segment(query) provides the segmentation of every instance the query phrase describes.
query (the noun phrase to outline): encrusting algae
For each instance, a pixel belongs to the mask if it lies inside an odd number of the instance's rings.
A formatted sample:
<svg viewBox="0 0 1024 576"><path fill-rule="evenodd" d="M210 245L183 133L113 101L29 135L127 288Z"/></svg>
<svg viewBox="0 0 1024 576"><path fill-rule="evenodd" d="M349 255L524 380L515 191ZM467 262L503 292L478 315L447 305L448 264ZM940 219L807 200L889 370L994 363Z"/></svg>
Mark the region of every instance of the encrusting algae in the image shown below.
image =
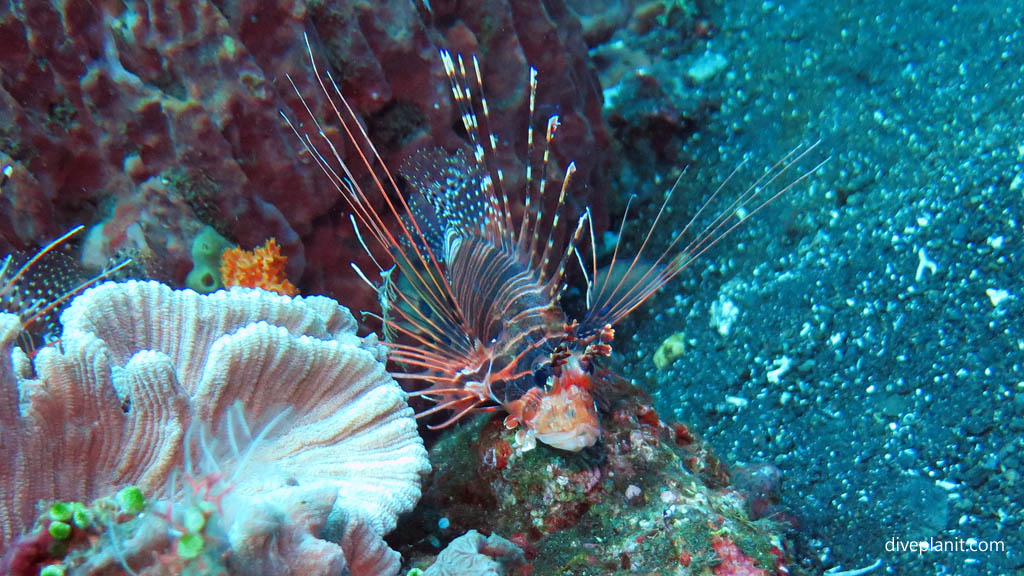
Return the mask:
<svg viewBox="0 0 1024 576"><path fill-rule="evenodd" d="M657 369L661 370L668 366L675 360L683 355L686 349L685 337L682 332L678 332L669 336L659 345L653 357L653 362Z"/></svg>

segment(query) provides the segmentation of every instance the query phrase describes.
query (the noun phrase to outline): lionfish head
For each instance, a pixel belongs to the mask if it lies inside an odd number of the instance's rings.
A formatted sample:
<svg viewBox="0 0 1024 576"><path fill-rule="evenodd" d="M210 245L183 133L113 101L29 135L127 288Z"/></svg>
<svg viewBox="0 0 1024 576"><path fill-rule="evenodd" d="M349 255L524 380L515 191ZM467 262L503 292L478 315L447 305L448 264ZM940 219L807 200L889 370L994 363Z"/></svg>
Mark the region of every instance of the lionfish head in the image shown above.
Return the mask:
<svg viewBox="0 0 1024 576"><path fill-rule="evenodd" d="M555 374L548 375L549 387L533 387L521 398L504 406L510 412L504 423L510 428L522 426L517 435L517 442L526 450L532 448L537 440L555 448L575 452L594 445L600 436L601 431L595 403L591 393L594 383L591 372L586 368L577 355L571 355Z"/></svg>

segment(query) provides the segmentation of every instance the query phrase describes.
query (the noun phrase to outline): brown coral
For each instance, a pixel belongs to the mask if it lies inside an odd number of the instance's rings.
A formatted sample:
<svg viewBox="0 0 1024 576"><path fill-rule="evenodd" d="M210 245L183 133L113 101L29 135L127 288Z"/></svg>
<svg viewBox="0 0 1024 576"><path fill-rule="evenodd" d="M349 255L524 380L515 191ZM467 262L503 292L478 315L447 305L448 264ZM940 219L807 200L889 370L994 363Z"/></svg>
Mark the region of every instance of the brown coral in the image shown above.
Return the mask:
<svg viewBox="0 0 1024 576"><path fill-rule="evenodd" d="M223 283L227 287L239 286L250 288L259 288L285 295L292 296L299 294L297 288L287 279L285 269L288 260L282 253L274 238L270 238L262 247L258 247L250 252L237 247L226 250L221 256L221 265L220 270Z"/></svg>

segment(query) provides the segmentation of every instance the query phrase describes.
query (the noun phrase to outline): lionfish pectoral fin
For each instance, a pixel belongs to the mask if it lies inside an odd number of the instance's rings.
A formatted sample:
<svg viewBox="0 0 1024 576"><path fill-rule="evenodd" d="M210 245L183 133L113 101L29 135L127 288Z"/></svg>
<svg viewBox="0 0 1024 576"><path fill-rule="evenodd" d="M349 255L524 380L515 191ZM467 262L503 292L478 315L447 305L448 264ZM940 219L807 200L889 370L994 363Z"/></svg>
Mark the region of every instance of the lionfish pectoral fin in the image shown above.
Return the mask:
<svg viewBox="0 0 1024 576"><path fill-rule="evenodd" d="M580 337L587 337L595 334L607 324L613 313L613 305L618 303L609 298L609 294L619 294L620 298L640 295L648 291L649 286L659 283L669 265L648 260L642 256L631 259L614 261L610 264L597 270L588 288L588 312L580 323L579 330Z"/></svg>
<svg viewBox="0 0 1024 576"><path fill-rule="evenodd" d="M23 333L19 338L23 349L29 353L35 350L37 342L46 343L55 341L59 328L58 315L63 306L73 298L95 284L112 276L130 264L132 259L114 260L96 275L88 271L74 258L62 250L71 238L85 228L80 224L44 246L30 256L23 253L7 255L0 266L0 309L19 316Z"/></svg>
<svg viewBox="0 0 1024 576"><path fill-rule="evenodd" d="M476 400L457 412L448 419L441 423L436 425L427 425L427 428L431 430L439 430L448 427L462 419L462 418L476 410L483 401L481 400ZM421 415L416 415L418 419Z"/></svg>
<svg viewBox="0 0 1024 576"><path fill-rule="evenodd" d="M651 297L663 286L736 229L779 197L817 172L829 159L818 162L809 169L804 170L797 168L819 145L820 141L807 146L798 146L790 151L758 177L730 202L722 199L722 192L744 165L737 166L682 227L673 234L668 246L659 252L652 265L643 265L655 230L665 216L669 198L680 185L680 178L669 190L633 259L626 264L619 261L619 244L616 244L612 257L612 274L625 269L620 281L595 282L597 293L582 324L589 326L614 325ZM624 219L619 233L621 238L625 223ZM632 272L636 269L640 271L639 277ZM728 204L722 209L719 202ZM787 176L795 172L795 178Z"/></svg>
<svg viewBox="0 0 1024 576"><path fill-rule="evenodd" d="M447 345L458 335L446 321L445 317L436 300L425 297L419 285L411 280L412 275L400 270L390 270L380 291L381 305L384 312L386 337L389 342L398 342L400 335L410 336L422 342L429 342ZM454 303L450 302L450 295L445 295L446 300L443 306L447 306L449 310L455 309Z"/></svg>

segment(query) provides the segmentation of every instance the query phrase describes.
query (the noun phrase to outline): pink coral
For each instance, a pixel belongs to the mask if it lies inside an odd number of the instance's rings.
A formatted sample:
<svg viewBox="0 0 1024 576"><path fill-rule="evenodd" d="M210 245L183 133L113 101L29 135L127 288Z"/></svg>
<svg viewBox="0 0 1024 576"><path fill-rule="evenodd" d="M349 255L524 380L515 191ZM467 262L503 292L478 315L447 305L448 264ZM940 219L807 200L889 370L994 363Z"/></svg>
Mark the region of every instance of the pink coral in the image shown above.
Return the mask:
<svg viewBox="0 0 1024 576"><path fill-rule="evenodd" d="M397 517L418 501L420 478L430 467L404 393L384 370L382 350L374 338L356 337L354 317L325 297L289 298L260 290L236 289L203 296L190 291L176 291L152 281L102 284L77 298L62 316L64 331L60 347L44 347L32 361L11 346L19 328L17 317L0 313L0 427L5 465L0 474L0 542L6 544L33 525L39 500L93 500L129 483L139 486L147 494L174 500L168 481L176 469L192 475L199 457L213 457L229 477L224 509L233 566L243 573L259 573L266 561L282 567L276 574L320 574L345 565L353 575L377 575L397 572L399 560L381 538L395 527ZM99 567L125 556L141 563L152 556L142 544L134 555L125 544L117 556L89 559ZM232 439L220 448L185 432L200 427ZM19 395L26 401L21 415L18 409Z"/></svg>

